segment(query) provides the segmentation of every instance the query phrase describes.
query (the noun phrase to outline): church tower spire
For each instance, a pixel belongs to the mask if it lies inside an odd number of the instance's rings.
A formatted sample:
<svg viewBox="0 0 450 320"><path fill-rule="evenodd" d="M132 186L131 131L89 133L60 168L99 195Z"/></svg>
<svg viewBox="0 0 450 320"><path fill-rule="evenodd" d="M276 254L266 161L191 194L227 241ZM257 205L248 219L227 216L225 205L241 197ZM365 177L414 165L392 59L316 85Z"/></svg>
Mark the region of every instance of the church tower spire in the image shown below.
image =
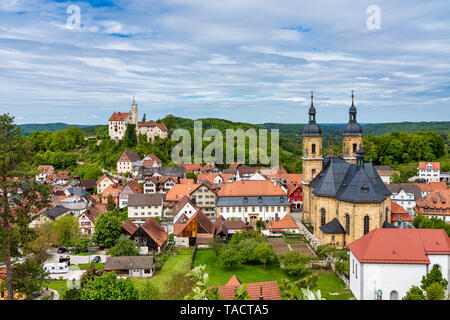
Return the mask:
<svg viewBox="0 0 450 320"><path fill-rule="evenodd" d="M356 163L356 154L358 150L358 146L363 145L363 139L362 128L357 121L357 110L354 103L354 92L352 89L352 103L349 109L349 120L344 129L343 136L342 151L343 155L343 159L350 163Z"/></svg>

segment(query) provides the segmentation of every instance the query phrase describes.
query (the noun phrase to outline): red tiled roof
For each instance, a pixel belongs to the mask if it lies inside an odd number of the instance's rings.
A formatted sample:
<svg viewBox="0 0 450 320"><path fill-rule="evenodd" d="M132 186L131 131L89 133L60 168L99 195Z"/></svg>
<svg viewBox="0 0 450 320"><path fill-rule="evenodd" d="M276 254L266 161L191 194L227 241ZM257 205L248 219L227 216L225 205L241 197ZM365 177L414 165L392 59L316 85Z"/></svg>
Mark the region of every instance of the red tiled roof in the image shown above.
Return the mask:
<svg viewBox="0 0 450 320"><path fill-rule="evenodd" d="M123 113L119 112L117 113L113 113L113 114L109 119L109 121L122 121L126 120L127 116L128 118L128 113Z"/></svg>
<svg viewBox="0 0 450 320"><path fill-rule="evenodd" d="M443 229L399 229L382 228L375 229L347 246L359 262L366 263L388 263L411 264L430 264L428 254L450 254L450 239Z"/></svg>
<svg viewBox="0 0 450 320"><path fill-rule="evenodd" d="M162 123L157 123L153 121L148 121L144 122L138 122L138 127L157 127L161 129L163 131L167 131L167 130L166 126Z"/></svg>
<svg viewBox="0 0 450 320"><path fill-rule="evenodd" d="M186 172L199 171L201 170L201 164L180 164L179 167L185 167L186 171Z"/></svg>
<svg viewBox="0 0 450 320"><path fill-rule="evenodd" d="M248 283L247 286L248 286L247 291L252 300L281 300L281 298L278 286L277 281L268 281L264 282ZM236 290L242 285L238 279L234 275L225 286L219 286L218 289L220 295L226 300L233 300Z"/></svg>
<svg viewBox="0 0 450 320"><path fill-rule="evenodd" d="M228 180L228 178L233 178L233 174L210 174L206 173L208 174L198 174L197 176L197 180L198 182L205 181L210 182L208 183L214 184L214 180L215 180L217 176L220 176L225 184Z"/></svg>
<svg viewBox="0 0 450 320"><path fill-rule="evenodd" d="M423 198L416 202L416 206L415 208L417 212L421 214L440 215L450 215L450 189L434 191L427 195ZM433 209L433 212L430 210ZM439 212L436 211L439 210Z"/></svg>
<svg viewBox="0 0 450 320"><path fill-rule="evenodd" d="M394 213L399 213L401 214L408 213L408 211L404 209L401 205L398 204L393 201L391 201L391 212Z"/></svg>
<svg viewBox="0 0 450 320"><path fill-rule="evenodd" d="M212 235L214 234L215 226L207 216L206 216L200 209L195 212L187 222L183 224L177 224L179 223L174 224L174 228L173 233L176 237L177 236L194 220L207 232ZM199 236L199 234L196 235Z"/></svg>
<svg viewBox="0 0 450 320"><path fill-rule="evenodd" d="M128 233L126 234L132 235L138 228L132 221L128 220L126 220L122 225L122 229Z"/></svg>
<svg viewBox="0 0 450 320"><path fill-rule="evenodd" d="M274 220L269 221L268 225L267 226L268 229L297 229L298 227L293 220L287 213L282 219L278 221Z"/></svg>
<svg viewBox="0 0 450 320"><path fill-rule="evenodd" d="M226 183L222 189L218 193L219 196L283 196L287 195L286 193L279 184L269 181L235 181L230 183Z"/></svg>
<svg viewBox="0 0 450 320"><path fill-rule="evenodd" d="M167 192L166 196L166 200L169 201L177 201L181 200L184 196L188 195L188 196L199 187L202 185L200 184L176 184Z"/></svg>
<svg viewBox="0 0 450 320"><path fill-rule="evenodd" d="M430 164L432 165L432 169L435 170L440 170L440 162L419 162L419 169L424 170L428 169L426 168L428 164Z"/></svg>
<svg viewBox="0 0 450 320"><path fill-rule="evenodd" d="M439 190L446 190L447 188L446 182L442 181L444 182L432 182L424 184L416 184L421 190L423 192L429 192Z"/></svg>

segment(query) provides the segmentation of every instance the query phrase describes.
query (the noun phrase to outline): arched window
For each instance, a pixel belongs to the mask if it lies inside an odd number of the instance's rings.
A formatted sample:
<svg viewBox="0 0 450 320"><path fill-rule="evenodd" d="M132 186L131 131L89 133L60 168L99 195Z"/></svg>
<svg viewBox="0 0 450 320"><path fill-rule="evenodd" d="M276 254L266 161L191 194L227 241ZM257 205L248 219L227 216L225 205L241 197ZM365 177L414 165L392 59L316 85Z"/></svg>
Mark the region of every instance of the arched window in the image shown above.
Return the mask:
<svg viewBox="0 0 450 320"><path fill-rule="evenodd" d="M315 169L312 169L312 178L314 178L316 171Z"/></svg>
<svg viewBox="0 0 450 320"><path fill-rule="evenodd" d="M365 216L364 219L364 235L368 233L369 231L369 216Z"/></svg>
<svg viewBox="0 0 450 320"><path fill-rule="evenodd" d="M386 208L385 211L385 221L388 222L388 208Z"/></svg>
<svg viewBox="0 0 450 320"><path fill-rule="evenodd" d="M355 142L353 145L353 153L356 153L357 149L357 145Z"/></svg>
<svg viewBox="0 0 450 320"><path fill-rule="evenodd" d="M325 225L326 223L326 214L325 209L322 208L321 211L321 225Z"/></svg>
<svg viewBox="0 0 450 320"><path fill-rule="evenodd" d="M398 292L394 290L392 292L391 290L390 296L390 300L398 300Z"/></svg>
<svg viewBox="0 0 450 320"><path fill-rule="evenodd" d="M316 152L316 145L314 144L312 144L312 154L315 154Z"/></svg>
<svg viewBox="0 0 450 320"><path fill-rule="evenodd" d="M346 225L345 229L347 234L350 234L350 216L347 214L346 213L345 220L345 227Z"/></svg>

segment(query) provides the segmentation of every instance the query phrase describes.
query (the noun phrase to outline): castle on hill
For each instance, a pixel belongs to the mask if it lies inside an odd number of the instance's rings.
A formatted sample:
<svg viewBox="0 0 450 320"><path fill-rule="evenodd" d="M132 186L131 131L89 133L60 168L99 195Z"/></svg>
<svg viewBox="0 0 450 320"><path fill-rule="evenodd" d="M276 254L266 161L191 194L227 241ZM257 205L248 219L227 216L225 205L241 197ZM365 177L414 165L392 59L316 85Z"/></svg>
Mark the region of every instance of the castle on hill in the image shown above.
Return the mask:
<svg viewBox="0 0 450 320"><path fill-rule="evenodd" d="M132 107L131 105L131 111L127 113L115 112L113 114L109 119L108 130L110 138L117 141L122 140L125 134L126 129L129 124L134 124L136 129L136 133L139 137L140 134L146 135L148 140L154 141L155 137L167 138L168 134L168 130L163 123L157 123L154 121L138 121L138 106L133 97Z"/></svg>

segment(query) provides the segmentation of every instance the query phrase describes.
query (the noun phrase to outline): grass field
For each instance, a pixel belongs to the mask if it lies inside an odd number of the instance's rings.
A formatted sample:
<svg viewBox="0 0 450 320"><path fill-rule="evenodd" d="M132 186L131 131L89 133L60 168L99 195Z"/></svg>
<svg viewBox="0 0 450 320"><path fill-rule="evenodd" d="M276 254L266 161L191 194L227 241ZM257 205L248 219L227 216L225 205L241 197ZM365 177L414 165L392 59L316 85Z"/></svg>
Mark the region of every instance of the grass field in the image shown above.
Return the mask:
<svg viewBox="0 0 450 320"><path fill-rule="evenodd" d="M194 262L194 267L201 265L206 265L206 271L209 275L210 281L210 285L215 286L225 285L233 274L244 283L270 281L276 280L279 284L282 279L287 278L291 280L295 280L283 272L277 263L267 265L265 271L262 265L251 265L241 264L234 266L232 271L226 268L225 269L217 265L216 260L216 256L212 250L202 249L197 251ZM336 274L328 272L314 271L319 274L318 289L320 289L323 297L329 300L347 300L353 296L345 284ZM340 295L330 295L330 293L337 293Z"/></svg>
<svg viewBox="0 0 450 320"><path fill-rule="evenodd" d="M181 249L177 255L171 255L164 264L161 270L156 272L154 276L150 278L142 278L136 279L130 278L138 289L143 287L145 281L148 280L162 291L165 291L164 283L169 280L172 275L180 272L184 274L188 273L190 269L191 258L193 250L193 248L184 248L186 249Z"/></svg>
<svg viewBox="0 0 450 320"><path fill-rule="evenodd" d="M90 264L77 264L79 265L75 265L73 266L77 266L82 270L87 270ZM99 268L103 268L105 263L93 263Z"/></svg>
<svg viewBox="0 0 450 320"><path fill-rule="evenodd" d="M60 295L60 300L63 300L64 298L64 292L69 289L67 287L67 283L66 281L50 280L52 281L48 281L47 285L49 289L50 288L56 290ZM65 290L60 290L63 289Z"/></svg>

